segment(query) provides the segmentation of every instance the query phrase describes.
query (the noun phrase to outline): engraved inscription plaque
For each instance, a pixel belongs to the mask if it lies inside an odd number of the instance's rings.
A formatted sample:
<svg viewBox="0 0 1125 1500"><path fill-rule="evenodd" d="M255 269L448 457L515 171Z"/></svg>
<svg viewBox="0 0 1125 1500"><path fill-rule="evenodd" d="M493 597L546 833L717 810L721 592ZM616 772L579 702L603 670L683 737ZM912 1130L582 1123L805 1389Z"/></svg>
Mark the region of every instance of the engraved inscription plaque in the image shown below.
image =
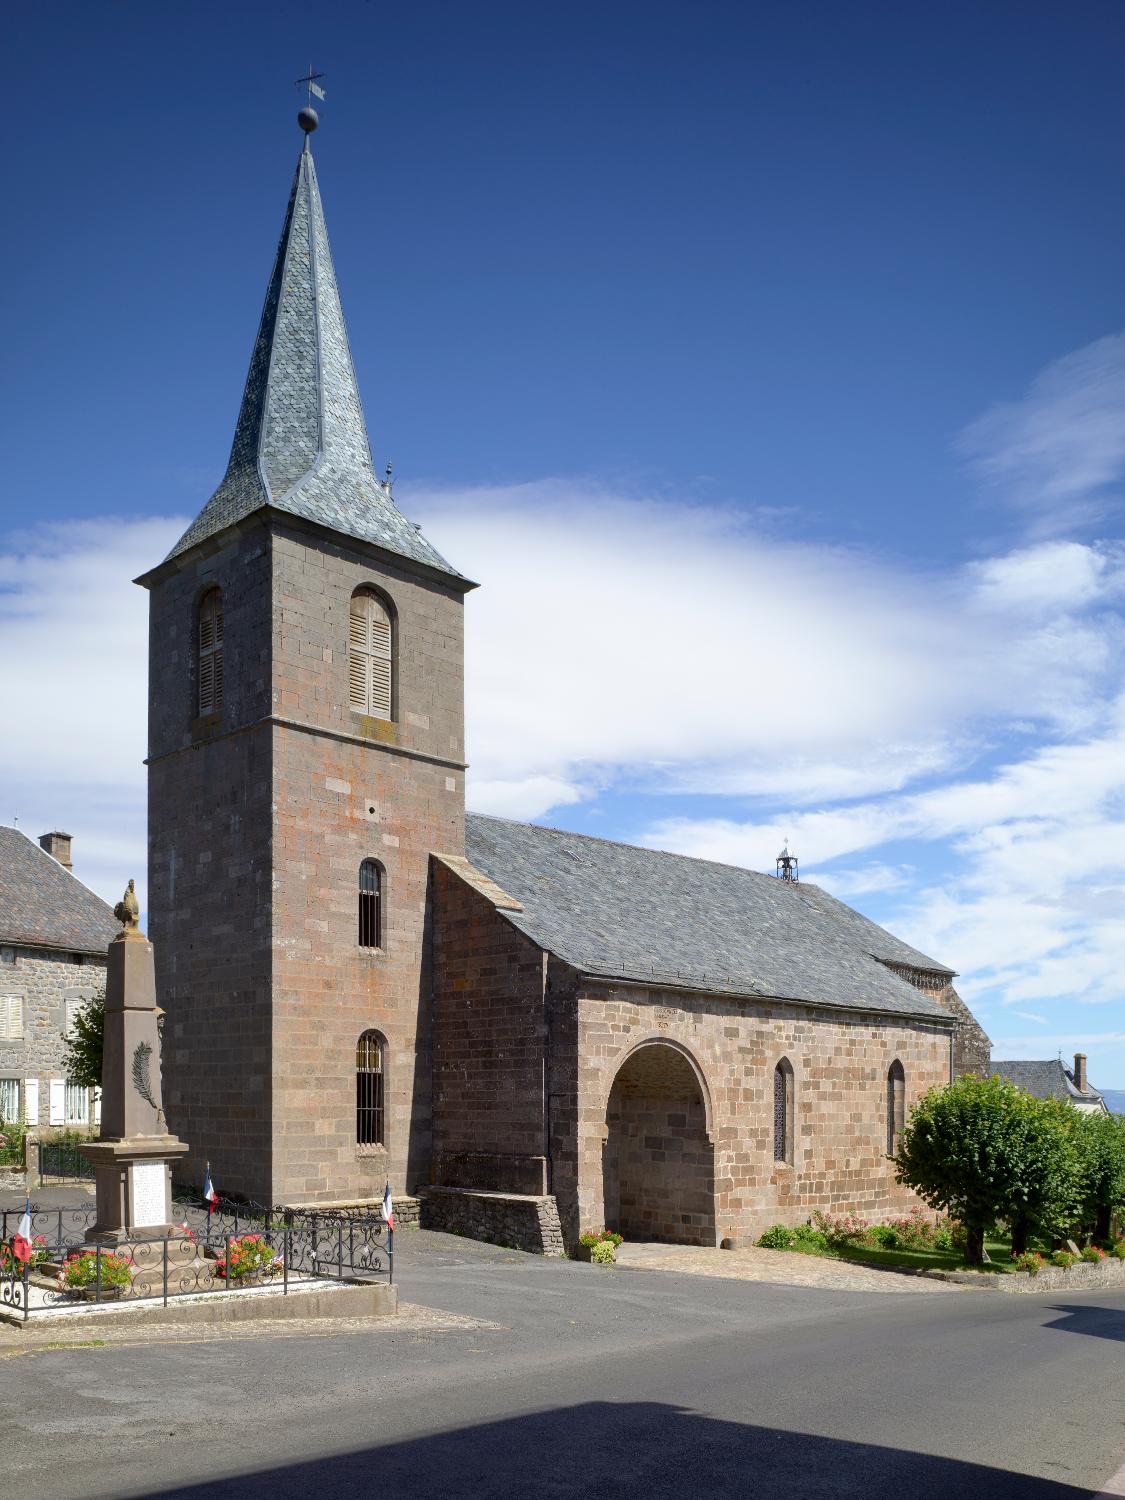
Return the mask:
<svg viewBox="0 0 1125 1500"><path fill-rule="evenodd" d="M166 1181L166 1168L164 1162L137 1162L132 1167L132 1190L133 1226L139 1228L164 1224L166 1220L165 1193Z"/></svg>

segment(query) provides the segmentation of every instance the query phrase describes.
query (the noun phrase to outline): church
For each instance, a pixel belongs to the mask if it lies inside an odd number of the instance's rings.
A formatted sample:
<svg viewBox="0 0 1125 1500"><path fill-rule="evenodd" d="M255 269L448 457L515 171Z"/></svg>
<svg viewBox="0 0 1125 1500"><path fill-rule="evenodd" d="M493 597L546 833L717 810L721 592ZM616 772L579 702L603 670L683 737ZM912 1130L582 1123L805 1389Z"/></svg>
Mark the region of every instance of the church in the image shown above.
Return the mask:
<svg viewBox="0 0 1125 1500"><path fill-rule="evenodd" d="M809 883L465 812L463 611L473 584L405 516L372 458L309 141L317 116L309 111L224 478L168 556L139 579L150 597L149 909L164 1027L165 1099L170 1128L192 1147L184 1173L198 1184L208 1161L218 1190L265 1204L338 1205L376 1201L389 1179L400 1217L552 1254L572 1246L583 1228L615 1227L629 1238L744 1245L770 1223L850 1210L874 1217L905 1211L916 1201L893 1181L896 1138L914 1098L957 1073L986 1069L990 1044L953 987L954 973Z"/></svg>

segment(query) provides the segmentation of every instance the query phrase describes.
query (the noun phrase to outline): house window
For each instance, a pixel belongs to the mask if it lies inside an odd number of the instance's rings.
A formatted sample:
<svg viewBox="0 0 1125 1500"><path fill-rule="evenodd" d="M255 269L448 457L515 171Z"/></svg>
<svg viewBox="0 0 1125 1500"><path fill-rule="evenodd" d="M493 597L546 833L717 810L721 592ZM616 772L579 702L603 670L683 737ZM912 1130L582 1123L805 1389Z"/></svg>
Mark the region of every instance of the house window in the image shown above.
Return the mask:
<svg viewBox="0 0 1125 1500"><path fill-rule="evenodd" d="M89 1105L88 1090L82 1086L67 1083L65 1089L64 1110L66 1122L85 1125L88 1121Z"/></svg>
<svg viewBox="0 0 1125 1500"><path fill-rule="evenodd" d="M0 1078L0 1123L11 1123L18 1122L20 1118L20 1080L16 1078Z"/></svg>
<svg viewBox="0 0 1125 1500"><path fill-rule="evenodd" d="M24 1035L24 1006L23 997L18 995L0 996L0 1040L22 1040Z"/></svg>
<svg viewBox="0 0 1125 1500"><path fill-rule="evenodd" d="M365 1031L357 1043L356 1062L356 1137L359 1146L384 1145L384 1071L385 1041L376 1031Z"/></svg>
<svg viewBox="0 0 1125 1500"><path fill-rule="evenodd" d="M212 714L218 711L223 701L224 679L224 622L222 594L218 588L211 588L201 599L199 609L198 692L199 716Z"/></svg>
<svg viewBox="0 0 1125 1500"><path fill-rule="evenodd" d="M352 596L349 621L349 700L352 710L373 717L388 720L392 717L393 629L389 609L371 589L361 589Z"/></svg>
<svg viewBox="0 0 1125 1500"><path fill-rule="evenodd" d="M782 1059L774 1069L774 1161L791 1163L793 1159L793 1070L787 1059Z"/></svg>
<svg viewBox="0 0 1125 1500"><path fill-rule="evenodd" d="M897 1058L892 1064L888 1072L887 1085L887 1154L892 1157L896 1156L905 1122L905 1076L903 1066Z"/></svg>
<svg viewBox="0 0 1125 1500"><path fill-rule="evenodd" d="M358 942L361 947L377 949L383 947L383 873L380 865L374 859L365 859L360 866L358 889Z"/></svg>

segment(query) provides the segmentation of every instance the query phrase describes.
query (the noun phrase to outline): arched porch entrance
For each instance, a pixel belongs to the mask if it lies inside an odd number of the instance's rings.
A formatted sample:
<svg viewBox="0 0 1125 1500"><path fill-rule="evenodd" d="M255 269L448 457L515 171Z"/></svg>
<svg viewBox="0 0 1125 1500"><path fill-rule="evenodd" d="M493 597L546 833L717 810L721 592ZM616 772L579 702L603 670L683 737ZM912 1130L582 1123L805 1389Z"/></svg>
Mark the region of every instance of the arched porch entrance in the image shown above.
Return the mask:
<svg viewBox="0 0 1125 1500"><path fill-rule="evenodd" d="M608 1101L603 1166L605 1226L617 1230L629 1240L715 1245L714 1152L708 1132L708 1113L697 1071L685 1053L668 1043L654 1042L640 1046L624 1061L614 1080Z"/></svg>

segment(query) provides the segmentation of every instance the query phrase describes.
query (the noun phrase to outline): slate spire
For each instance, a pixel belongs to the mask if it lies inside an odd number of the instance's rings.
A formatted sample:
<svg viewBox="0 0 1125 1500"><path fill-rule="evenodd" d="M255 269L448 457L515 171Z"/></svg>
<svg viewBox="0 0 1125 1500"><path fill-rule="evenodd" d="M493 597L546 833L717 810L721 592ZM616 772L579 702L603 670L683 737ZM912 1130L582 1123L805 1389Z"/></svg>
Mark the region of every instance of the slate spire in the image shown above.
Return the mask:
<svg viewBox="0 0 1125 1500"><path fill-rule="evenodd" d="M395 506L388 485L376 477L332 260L314 162L307 136L298 163L252 355L226 474L207 504L170 553L172 558L262 507L273 506L459 577Z"/></svg>

